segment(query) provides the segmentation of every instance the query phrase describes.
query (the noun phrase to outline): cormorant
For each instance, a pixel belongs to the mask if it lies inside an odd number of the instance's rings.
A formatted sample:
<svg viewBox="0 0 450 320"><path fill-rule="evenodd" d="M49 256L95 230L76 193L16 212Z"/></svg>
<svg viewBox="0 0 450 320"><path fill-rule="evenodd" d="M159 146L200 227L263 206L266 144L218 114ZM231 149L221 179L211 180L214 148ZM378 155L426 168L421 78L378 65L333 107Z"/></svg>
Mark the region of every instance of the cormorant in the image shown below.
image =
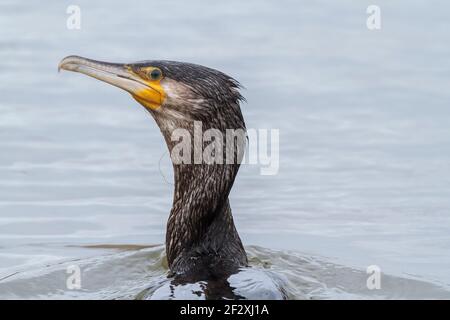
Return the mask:
<svg viewBox="0 0 450 320"><path fill-rule="evenodd" d="M200 281L209 281L211 291L210 298L222 297L237 298L222 288L226 287L226 279L248 265L246 253L234 224L228 197L239 168L239 150L243 148L242 139L233 148L233 163L218 164L196 163L193 154L191 163L173 163L175 182L173 204L168 220L166 238L166 250L169 268L175 284L194 283ZM125 90L151 113L162 133L170 153L178 142L172 139L173 131L181 128L194 136L194 122L201 122L203 130L214 129L226 136L227 129L241 130L245 131L245 124L240 108L240 102L244 99L239 91L240 85L237 81L222 72L196 64L168 61L145 61L125 64L102 62L75 56L68 56L60 62L59 69L82 73Z"/></svg>

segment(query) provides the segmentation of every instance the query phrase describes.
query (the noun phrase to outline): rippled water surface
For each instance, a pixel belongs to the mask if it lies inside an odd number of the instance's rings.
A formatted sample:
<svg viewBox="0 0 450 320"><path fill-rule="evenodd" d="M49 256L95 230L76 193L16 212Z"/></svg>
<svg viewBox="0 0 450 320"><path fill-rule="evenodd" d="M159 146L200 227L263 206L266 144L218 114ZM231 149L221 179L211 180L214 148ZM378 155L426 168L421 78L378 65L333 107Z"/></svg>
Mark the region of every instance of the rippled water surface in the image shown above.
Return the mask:
<svg viewBox="0 0 450 320"><path fill-rule="evenodd" d="M81 30L66 29L66 2L50 5L3 0L0 7L0 298L141 298L143 293L164 283L167 269L163 248L165 225L172 199L171 168L162 136L150 116L124 92L83 76L55 71L60 58L72 53L101 60L125 62L147 59L163 59L188 61L214 67L234 76L244 84L247 101L242 107L248 128L271 128L280 129L280 163L278 175L261 176L259 166L243 165L230 197L238 230L250 254L253 270L264 270L283 279L289 298L450 298L450 90L450 26L447 2L410 1L407 5L390 1L377 1L382 10L382 30L370 32L366 27L367 1L284 1L280 2L228 1L211 6L209 2L138 1L125 4L120 1L78 1L82 15ZM76 264L82 268L82 290L67 290L67 267ZM376 265L382 270L381 290L367 290L367 266Z"/></svg>

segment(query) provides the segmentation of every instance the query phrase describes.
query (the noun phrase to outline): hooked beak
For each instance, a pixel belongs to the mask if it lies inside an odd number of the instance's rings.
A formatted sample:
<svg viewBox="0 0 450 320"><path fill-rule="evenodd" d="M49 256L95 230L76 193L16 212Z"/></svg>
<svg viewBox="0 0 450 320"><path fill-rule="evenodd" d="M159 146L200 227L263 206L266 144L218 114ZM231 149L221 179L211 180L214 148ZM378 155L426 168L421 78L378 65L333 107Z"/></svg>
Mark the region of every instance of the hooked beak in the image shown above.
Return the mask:
<svg viewBox="0 0 450 320"><path fill-rule="evenodd" d="M162 105L164 97L164 92L159 83L155 83L144 79L133 71L130 65L117 63L112 63L93 60L77 56L68 56L61 60L58 66L58 72L62 69L64 70L82 73L122 89L128 92L137 100L146 107L154 110Z"/></svg>

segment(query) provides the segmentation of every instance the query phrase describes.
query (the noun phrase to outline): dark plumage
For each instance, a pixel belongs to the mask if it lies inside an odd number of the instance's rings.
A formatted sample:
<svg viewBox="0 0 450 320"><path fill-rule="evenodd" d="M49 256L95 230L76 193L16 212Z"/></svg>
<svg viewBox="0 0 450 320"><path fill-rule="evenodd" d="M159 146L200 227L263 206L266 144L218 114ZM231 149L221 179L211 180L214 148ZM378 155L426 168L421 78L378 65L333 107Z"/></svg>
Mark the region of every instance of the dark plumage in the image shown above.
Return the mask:
<svg viewBox="0 0 450 320"><path fill-rule="evenodd" d="M171 273L182 280L193 281L225 278L247 264L247 257L234 224L228 197L240 164L195 164L192 157L192 164L184 164L174 165L175 187L173 205L167 225L166 246L168 260ZM162 61L153 61L144 63L160 68L167 77L187 86L182 101L178 100L176 104L167 103L163 107L169 112L150 111L161 130L170 152L177 142L171 140L172 128L184 128L194 135L194 121L202 121L203 131L212 128L220 130L225 138L227 129L246 129L239 103L243 99L238 90L239 86L238 82L221 72L201 66L185 63ZM182 113L184 117L178 118L173 116L172 110Z"/></svg>

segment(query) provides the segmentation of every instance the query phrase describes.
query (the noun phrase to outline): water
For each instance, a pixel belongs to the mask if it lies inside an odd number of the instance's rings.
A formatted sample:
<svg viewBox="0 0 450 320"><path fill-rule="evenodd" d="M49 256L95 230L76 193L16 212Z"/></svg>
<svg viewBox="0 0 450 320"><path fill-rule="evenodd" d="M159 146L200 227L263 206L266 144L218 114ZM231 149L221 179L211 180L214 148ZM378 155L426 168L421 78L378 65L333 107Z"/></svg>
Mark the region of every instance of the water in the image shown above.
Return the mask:
<svg viewBox="0 0 450 320"><path fill-rule="evenodd" d="M270 271L283 278L290 298L450 298L450 112L448 108L450 79L448 3L437 0L432 7L424 1L403 2L377 1L382 10L382 30L370 32L365 26L367 1L261 3L257 1L229 1L211 6L205 0L188 3L138 1L125 5L119 1L98 2L78 1L82 15L81 31L66 29L66 3L44 5L3 0L0 7L0 298L134 298L165 281L166 267L163 248L165 224L172 200L171 169L162 137L149 115L124 92L80 75L55 72L60 58L73 53L100 60L128 62L145 59L165 59L195 62L225 71L244 83L247 102L242 107L248 128L275 128L280 130L280 166L278 175L262 177L258 166L243 166L230 196L237 227L250 254L253 268ZM78 264L82 271L82 290L67 290L67 266ZM381 290L367 290L367 266L376 265L383 271ZM128 244L157 247L118 246Z"/></svg>

